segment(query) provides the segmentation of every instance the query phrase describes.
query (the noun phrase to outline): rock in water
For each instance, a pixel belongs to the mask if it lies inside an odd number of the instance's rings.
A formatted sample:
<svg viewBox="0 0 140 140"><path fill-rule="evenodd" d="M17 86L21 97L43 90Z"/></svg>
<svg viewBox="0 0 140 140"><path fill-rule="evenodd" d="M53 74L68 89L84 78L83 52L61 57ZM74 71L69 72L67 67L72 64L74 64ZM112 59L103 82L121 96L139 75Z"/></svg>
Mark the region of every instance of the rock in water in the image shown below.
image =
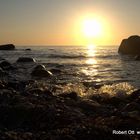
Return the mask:
<svg viewBox="0 0 140 140"><path fill-rule="evenodd" d="M4 60L5 61L0 62L0 67L5 70L8 69L12 68L12 66L8 61Z"/></svg>
<svg viewBox="0 0 140 140"><path fill-rule="evenodd" d="M4 69L0 68L0 77L2 77L6 75L8 74L4 71L2 70Z"/></svg>
<svg viewBox="0 0 140 140"><path fill-rule="evenodd" d="M54 74L60 74L62 71L59 69L50 69L50 71Z"/></svg>
<svg viewBox="0 0 140 140"><path fill-rule="evenodd" d="M38 65L33 69L36 70L46 70L46 67L43 65Z"/></svg>
<svg viewBox="0 0 140 140"><path fill-rule="evenodd" d="M0 45L0 50L14 50L15 48L16 47L12 44L6 44L4 45Z"/></svg>
<svg viewBox="0 0 140 140"><path fill-rule="evenodd" d="M140 55L136 55L134 59L138 61L140 60Z"/></svg>
<svg viewBox="0 0 140 140"><path fill-rule="evenodd" d="M28 62L36 62L34 58L26 57L19 57L17 61L15 62L23 62L21 63Z"/></svg>
<svg viewBox="0 0 140 140"><path fill-rule="evenodd" d="M31 51L31 49L29 47L28 49L24 49L27 51Z"/></svg>
<svg viewBox="0 0 140 140"><path fill-rule="evenodd" d="M43 77L51 77L53 74L49 71L47 71L44 65L37 65L33 70L31 74L32 76Z"/></svg>
<svg viewBox="0 0 140 140"><path fill-rule="evenodd" d="M119 47L118 52L122 54L138 55L140 55L140 36L136 35L132 35L134 36L131 36L127 39L123 39Z"/></svg>

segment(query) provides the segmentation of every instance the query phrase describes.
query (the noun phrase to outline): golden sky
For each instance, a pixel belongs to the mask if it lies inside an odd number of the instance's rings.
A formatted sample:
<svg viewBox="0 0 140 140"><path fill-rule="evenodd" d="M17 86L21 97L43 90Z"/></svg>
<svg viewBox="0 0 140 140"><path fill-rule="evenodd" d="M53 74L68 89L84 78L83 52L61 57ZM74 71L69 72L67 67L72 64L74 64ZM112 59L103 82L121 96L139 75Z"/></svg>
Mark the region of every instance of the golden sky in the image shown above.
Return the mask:
<svg viewBox="0 0 140 140"><path fill-rule="evenodd" d="M140 24L139 13L139 9L140 1L138 0L104 0L42 0L4 0L2 1L0 0L0 20L1 18L0 27L1 27L0 34L0 44L11 43L18 45L86 45L90 44L101 45L119 45L122 39L134 34L140 34L140 30L139 26Z"/></svg>

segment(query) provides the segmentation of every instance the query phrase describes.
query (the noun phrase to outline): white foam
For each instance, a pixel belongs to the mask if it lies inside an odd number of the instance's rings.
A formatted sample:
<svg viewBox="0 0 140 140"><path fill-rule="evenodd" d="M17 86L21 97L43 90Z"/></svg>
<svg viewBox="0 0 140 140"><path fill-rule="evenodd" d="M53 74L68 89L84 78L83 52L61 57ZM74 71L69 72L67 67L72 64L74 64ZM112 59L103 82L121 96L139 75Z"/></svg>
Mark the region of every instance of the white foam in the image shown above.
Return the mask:
<svg viewBox="0 0 140 140"><path fill-rule="evenodd" d="M100 94L105 93L111 95L109 96L114 96L123 97L131 93L135 90L136 90L133 86L126 82L121 83L109 85L105 85L100 88L99 93L102 93Z"/></svg>

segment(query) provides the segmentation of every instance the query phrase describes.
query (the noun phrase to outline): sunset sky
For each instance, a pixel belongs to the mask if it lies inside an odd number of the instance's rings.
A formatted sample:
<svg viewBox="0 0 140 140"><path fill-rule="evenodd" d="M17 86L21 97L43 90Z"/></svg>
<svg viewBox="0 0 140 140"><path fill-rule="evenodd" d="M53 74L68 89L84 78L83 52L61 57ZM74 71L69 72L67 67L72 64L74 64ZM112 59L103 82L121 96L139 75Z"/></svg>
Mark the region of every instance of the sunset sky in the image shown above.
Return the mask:
<svg viewBox="0 0 140 140"><path fill-rule="evenodd" d="M104 45L118 45L122 39L134 34L140 34L140 0L0 0L0 44L11 43L18 45L85 45L89 44ZM95 24L92 22L95 21Z"/></svg>

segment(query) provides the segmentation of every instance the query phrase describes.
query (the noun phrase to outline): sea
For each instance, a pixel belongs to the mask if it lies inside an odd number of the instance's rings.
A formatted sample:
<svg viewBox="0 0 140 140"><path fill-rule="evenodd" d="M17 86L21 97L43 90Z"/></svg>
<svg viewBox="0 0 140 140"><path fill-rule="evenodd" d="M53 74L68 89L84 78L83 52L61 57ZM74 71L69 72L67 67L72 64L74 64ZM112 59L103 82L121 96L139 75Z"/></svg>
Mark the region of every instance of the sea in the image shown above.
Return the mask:
<svg viewBox="0 0 140 140"><path fill-rule="evenodd" d="M134 56L122 55L118 54L118 46L98 46L91 45L87 46L17 46L15 51L0 51L0 56L5 59L12 63L15 63L18 58L21 57L30 57L34 58L37 62L37 63L45 65L48 70L53 69L59 70L62 72L58 74L57 75L57 82L60 83L80 83L96 85L104 85L115 84L126 83L133 86L134 87L139 88L140 86L140 61L135 61ZM32 50L27 50L25 49L29 48Z"/></svg>

